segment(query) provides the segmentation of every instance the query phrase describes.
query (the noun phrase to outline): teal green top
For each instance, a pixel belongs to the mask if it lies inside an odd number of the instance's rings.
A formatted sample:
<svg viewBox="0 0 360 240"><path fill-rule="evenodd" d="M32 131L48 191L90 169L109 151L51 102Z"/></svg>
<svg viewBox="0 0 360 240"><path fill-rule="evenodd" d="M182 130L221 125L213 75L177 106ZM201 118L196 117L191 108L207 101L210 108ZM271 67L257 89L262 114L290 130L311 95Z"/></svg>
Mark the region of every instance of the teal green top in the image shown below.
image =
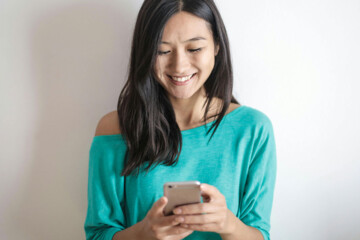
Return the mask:
<svg viewBox="0 0 360 240"><path fill-rule="evenodd" d="M245 224L257 228L262 233L265 240L270 240L270 220L276 176L276 150L272 123L266 115L258 110L242 105L226 115L224 117L210 142L208 144L212 131L206 137L206 129L210 129L212 122L192 129L182 131L183 147L179 157L179 162L174 166L158 165L146 174L142 170L137 177L131 176L124 177L120 175L124 165L124 158L127 146L121 134L94 136L89 153L88 204L87 214L84 226L87 240L111 240L115 233L131 226L142 220L155 202L163 196L163 184L167 182L195 180L215 186L225 197L228 209ZM193 231L185 240L204 240L221 239L220 235L214 232Z"/></svg>

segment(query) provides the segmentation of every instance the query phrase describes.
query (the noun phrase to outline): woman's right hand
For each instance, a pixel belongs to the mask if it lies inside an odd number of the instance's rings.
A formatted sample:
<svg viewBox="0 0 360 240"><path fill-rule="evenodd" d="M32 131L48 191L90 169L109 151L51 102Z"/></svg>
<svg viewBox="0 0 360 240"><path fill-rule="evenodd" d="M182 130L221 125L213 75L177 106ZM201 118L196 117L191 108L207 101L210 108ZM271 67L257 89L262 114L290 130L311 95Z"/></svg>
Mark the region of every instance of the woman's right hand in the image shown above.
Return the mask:
<svg viewBox="0 0 360 240"><path fill-rule="evenodd" d="M154 203L152 207L148 212L144 219L140 222L142 231L141 235L143 236L142 239L157 240L178 240L182 239L191 234L193 230L183 228L178 225L182 222L175 220L180 216L176 215L164 216L163 211L168 201L167 197L162 197Z"/></svg>

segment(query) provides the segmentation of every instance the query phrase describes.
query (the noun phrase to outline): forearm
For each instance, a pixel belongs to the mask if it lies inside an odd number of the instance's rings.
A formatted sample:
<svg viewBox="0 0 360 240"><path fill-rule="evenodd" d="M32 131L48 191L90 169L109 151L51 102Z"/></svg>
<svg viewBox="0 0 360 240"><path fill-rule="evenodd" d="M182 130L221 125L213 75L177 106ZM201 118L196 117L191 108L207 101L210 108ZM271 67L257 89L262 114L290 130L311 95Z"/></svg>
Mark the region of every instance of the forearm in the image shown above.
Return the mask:
<svg viewBox="0 0 360 240"><path fill-rule="evenodd" d="M141 240L145 238L141 235L142 233L142 229L141 222L138 222L138 223L121 231L115 233L112 239L113 240Z"/></svg>
<svg viewBox="0 0 360 240"><path fill-rule="evenodd" d="M220 234L222 239L225 240L264 240L262 235L260 231L257 229L253 227L249 226L245 224L239 219L229 210L228 209L229 215L229 224L228 222L229 229L227 233L221 234Z"/></svg>

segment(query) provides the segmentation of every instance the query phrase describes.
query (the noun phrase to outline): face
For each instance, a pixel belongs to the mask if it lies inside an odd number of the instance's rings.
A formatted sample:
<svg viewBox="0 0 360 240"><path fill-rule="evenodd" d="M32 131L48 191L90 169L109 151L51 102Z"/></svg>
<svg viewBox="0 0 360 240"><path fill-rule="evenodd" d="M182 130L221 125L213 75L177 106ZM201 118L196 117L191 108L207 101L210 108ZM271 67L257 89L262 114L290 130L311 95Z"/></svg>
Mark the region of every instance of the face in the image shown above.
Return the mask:
<svg viewBox="0 0 360 240"><path fill-rule="evenodd" d="M155 67L155 72L157 77L157 81L161 84L166 91L170 99L187 99L193 97L197 97L197 94L202 90L203 86L213 69L218 49L215 45L211 31L206 21L192 14L185 12L180 12L171 17L166 24L164 30L161 43L158 47L158 52Z"/></svg>

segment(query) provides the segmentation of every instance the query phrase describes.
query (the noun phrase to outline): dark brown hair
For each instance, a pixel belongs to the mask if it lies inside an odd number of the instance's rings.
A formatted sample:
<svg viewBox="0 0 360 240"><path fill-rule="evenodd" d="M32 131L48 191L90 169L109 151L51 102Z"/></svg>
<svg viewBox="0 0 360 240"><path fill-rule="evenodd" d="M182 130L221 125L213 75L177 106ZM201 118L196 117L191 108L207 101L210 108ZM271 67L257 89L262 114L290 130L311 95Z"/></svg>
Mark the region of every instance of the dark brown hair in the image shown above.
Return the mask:
<svg viewBox="0 0 360 240"><path fill-rule="evenodd" d="M207 97L205 112L203 119L205 124L211 101L215 97L221 98L223 103L221 111L216 115L216 120L212 125L207 134L213 129L212 137L225 114L231 102L239 103L232 95L233 83L233 75L228 38L225 27L219 12L213 0L145 0L138 14L133 36L127 81L119 97L117 108L121 133L127 145L126 164L121 175L126 176L132 173L136 168L138 175L140 166L147 163L146 171L160 164L170 166L177 163L182 147L182 135L176 120L173 108L164 88L157 82L154 67L165 24L175 14L181 11L185 11L205 20L211 28L215 44L219 44L220 49L216 57L213 70L204 85Z"/></svg>

